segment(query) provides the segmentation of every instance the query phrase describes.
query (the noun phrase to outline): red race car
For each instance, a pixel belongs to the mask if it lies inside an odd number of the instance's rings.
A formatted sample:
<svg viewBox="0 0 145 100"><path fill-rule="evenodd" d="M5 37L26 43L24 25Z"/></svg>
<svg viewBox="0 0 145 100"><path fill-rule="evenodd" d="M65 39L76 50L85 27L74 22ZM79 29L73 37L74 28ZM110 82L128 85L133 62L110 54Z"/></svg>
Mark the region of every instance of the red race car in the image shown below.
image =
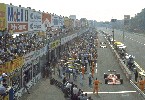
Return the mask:
<svg viewBox="0 0 145 100"><path fill-rule="evenodd" d="M107 71L111 73L108 74L104 73L105 84L110 84L114 85L119 84L123 84L123 79L120 78L120 74L115 72L117 71L115 70L109 70Z"/></svg>

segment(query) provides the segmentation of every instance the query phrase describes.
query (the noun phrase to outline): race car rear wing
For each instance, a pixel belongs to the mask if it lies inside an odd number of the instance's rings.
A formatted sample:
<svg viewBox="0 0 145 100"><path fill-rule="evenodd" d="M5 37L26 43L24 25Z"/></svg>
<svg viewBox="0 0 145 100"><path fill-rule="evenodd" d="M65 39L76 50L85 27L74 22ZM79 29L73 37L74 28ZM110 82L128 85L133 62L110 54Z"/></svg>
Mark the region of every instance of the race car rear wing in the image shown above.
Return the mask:
<svg viewBox="0 0 145 100"><path fill-rule="evenodd" d="M116 72L116 70L108 70L108 72Z"/></svg>

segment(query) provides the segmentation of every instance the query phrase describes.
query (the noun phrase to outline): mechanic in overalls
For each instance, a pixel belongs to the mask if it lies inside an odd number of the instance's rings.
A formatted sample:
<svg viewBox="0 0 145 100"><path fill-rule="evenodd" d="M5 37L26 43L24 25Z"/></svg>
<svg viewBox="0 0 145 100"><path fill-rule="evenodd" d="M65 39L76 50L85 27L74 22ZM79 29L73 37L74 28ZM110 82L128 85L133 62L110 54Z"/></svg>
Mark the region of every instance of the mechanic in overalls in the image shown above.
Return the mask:
<svg viewBox="0 0 145 100"><path fill-rule="evenodd" d="M92 76L94 79L95 67L96 66L94 62L93 61L91 69Z"/></svg>
<svg viewBox="0 0 145 100"><path fill-rule="evenodd" d="M144 81L141 77L141 80L138 82L140 90L143 91L144 91L145 79Z"/></svg>
<svg viewBox="0 0 145 100"><path fill-rule="evenodd" d="M83 67L82 65L81 71L83 76L83 80L84 79L85 69L84 65Z"/></svg>
<svg viewBox="0 0 145 100"><path fill-rule="evenodd" d="M96 81L95 79L94 81L93 85L94 83L94 88L93 93L95 93L95 91L98 96L99 84L101 84L101 83L96 77Z"/></svg>
<svg viewBox="0 0 145 100"><path fill-rule="evenodd" d="M91 70L92 76L93 79L94 77L95 69L94 65Z"/></svg>

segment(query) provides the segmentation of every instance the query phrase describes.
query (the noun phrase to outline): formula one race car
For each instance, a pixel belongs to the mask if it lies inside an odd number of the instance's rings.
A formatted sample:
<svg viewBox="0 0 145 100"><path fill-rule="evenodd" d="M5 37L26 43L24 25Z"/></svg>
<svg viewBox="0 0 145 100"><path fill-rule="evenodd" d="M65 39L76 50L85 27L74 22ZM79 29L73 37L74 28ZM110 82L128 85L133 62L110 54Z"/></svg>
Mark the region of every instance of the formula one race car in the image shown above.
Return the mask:
<svg viewBox="0 0 145 100"><path fill-rule="evenodd" d="M123 84L123 79L120 78L120 74L115 72L117 71L115 70L109 70L107 71L111 73L108 74L104 73L105 84L110 84L114 85L119 84Z"/></svg>

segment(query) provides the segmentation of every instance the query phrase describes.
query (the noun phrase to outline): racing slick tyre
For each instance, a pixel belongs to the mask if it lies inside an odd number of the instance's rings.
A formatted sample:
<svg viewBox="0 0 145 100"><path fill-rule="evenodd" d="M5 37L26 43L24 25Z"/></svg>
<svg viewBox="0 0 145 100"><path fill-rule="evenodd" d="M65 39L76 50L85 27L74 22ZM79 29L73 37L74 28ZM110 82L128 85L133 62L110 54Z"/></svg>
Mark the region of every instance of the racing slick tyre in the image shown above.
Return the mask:
<svg viewBox="0 0 145 100"><path fill-rule="evenodd" d="M108 79L105 79L105 84L108 84Z"/></svg>
<svg viewBox="0 0 145 100"><path fill-rule="evenodd" d="M123 79L120 79L120 83L123 84Z"/></svg>
<svg viewBox="0 0 145 100"><path fill-rule="evenodd" d="M116 75L119 80L120 78L120 74L118 72Z"/></svg>
<svg viewBox="0 0 145 100"><path fill-rule="evenodd" d="M108 77L108 74L104 73L104 79Z"/></svg>

